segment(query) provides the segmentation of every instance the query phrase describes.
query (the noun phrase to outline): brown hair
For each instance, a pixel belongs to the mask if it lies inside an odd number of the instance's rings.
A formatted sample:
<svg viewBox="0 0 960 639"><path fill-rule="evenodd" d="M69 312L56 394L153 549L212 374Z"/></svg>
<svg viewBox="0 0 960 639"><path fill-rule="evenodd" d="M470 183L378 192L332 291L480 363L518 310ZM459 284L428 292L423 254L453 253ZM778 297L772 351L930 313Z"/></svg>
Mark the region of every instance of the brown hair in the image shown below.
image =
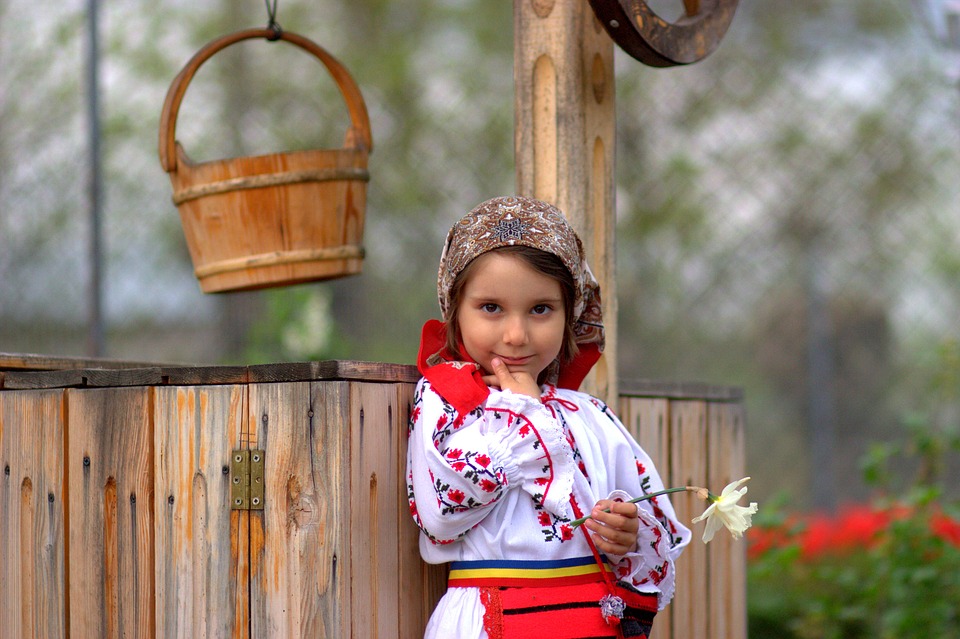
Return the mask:
<svg viewBox="0 0 960 639"><path fill-rule="evenodd" d="M578 351L574 331L574 317L575 283L572 275L559 257L545 251L522 245L501 246L491 250L519 258L536 271L557 281L560 285L565 317L564 336L559 356L560 364L570 362ZM458 322L459 308L463 290L476 265L476 258L465 266L457 275L449 291L449 317L446 324L447 333L446 348L455 358L462 359L463 355L459 349L460 336Z"/></svg>

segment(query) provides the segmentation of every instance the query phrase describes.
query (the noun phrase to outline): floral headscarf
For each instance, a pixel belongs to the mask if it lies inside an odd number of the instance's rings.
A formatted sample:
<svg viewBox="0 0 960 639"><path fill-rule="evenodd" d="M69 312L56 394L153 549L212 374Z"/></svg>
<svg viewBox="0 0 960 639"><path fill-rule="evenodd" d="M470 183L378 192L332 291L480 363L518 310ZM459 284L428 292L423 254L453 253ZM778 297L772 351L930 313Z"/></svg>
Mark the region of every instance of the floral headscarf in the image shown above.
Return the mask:
<svg viewBox="0 0 960 639"><path fill-rule="evenodd" d="M559 209L543 201L521 196L496 197L481 203L455 224L448 233L441 257L438 278L438 295L443 321L450 319L450 291L457 276L475 258L496 248L521 245L538 249L557 256L571 273L575 285L573 330L579 351L572 362L549 368L547 381L561 387L576 389L600 356L604 345L604 337L599 287L585 259L582 243ZM446 324L432 319L424 326L418 361L420 371L447 401L460 409L470 410L483 401L489 391L480 379L479 366L473 362L455 361L445 348ZM472 378L474 388L454 388L469 381L467 377Z"/></svg>

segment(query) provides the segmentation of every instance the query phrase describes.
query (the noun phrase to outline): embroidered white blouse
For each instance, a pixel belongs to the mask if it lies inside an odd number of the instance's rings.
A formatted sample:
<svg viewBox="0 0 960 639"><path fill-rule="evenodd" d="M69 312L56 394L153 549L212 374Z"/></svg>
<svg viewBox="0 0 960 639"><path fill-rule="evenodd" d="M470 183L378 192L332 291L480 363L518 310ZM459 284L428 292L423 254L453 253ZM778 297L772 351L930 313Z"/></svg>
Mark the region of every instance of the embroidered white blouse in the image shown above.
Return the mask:
<svg viewBox="0 0 960 639"><path fill-rule="evenodd" d="M422 558L429 563L496 559L547 560L587 557L593 555L583 533L569 525L577 517L572 502L586 515L600 498L628 499L665 488L651 460L606 405L588 394L544 385L541 400L492 388L486 402L467 414L459 414L422 378L416 388L410 423L407 472L410 511L421 530L420 547ZM618 578L632 583L641 592L657 593L661 610L671 599L674 591L674 562L692 535L677 519L669 500L663 496L640 502L637 552L607 557ZM484 610L477 587L449 588L433 613L425 637L486 638L483 628Z"/></svg>

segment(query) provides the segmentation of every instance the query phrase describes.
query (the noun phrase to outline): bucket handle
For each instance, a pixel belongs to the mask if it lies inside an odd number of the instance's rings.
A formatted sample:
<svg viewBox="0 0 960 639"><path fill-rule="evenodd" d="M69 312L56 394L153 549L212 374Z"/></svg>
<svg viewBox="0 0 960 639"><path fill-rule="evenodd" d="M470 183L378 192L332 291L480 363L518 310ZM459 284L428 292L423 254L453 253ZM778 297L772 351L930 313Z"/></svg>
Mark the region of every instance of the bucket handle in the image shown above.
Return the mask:
<svg viewBox="0 0 960 639"><path fill-rule="evenodd" d="M231 45L244 40L259 38L278 40L278 31L268 28L243 30L223 36L210 42L197 52L174 79L166 95L159 126L159 153L162 166L167 173L177 171L177 143L175 137L176 121L181 103L190 82L202 64L216 53ZM351 126L346 137L346 146L354 148L362 148L370 152L373 146L367 109L359 89L347 70L323 48L305 37L285 31L280 31L279 38L303 49L320 60L335 80L349 111Z"/></svg>

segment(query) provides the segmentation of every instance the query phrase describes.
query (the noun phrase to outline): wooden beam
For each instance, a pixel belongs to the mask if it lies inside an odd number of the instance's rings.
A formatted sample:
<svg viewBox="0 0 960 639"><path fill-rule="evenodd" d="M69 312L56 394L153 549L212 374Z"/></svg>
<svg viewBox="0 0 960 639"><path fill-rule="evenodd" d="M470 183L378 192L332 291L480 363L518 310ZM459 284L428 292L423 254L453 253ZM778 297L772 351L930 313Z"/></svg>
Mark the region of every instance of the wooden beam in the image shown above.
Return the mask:
<svg viewBox="0 0 960 639"><path fill-rule="evenodd" d="M615 200L614 193L615 118L613 62L613 45L586 0L514 0L516 193L540 198L559 207L566 214L583 241L588 260L601 287L606 338L606 352L585 383L584 389L613 404L617 397L617 292L615 270Z"/></svg>

